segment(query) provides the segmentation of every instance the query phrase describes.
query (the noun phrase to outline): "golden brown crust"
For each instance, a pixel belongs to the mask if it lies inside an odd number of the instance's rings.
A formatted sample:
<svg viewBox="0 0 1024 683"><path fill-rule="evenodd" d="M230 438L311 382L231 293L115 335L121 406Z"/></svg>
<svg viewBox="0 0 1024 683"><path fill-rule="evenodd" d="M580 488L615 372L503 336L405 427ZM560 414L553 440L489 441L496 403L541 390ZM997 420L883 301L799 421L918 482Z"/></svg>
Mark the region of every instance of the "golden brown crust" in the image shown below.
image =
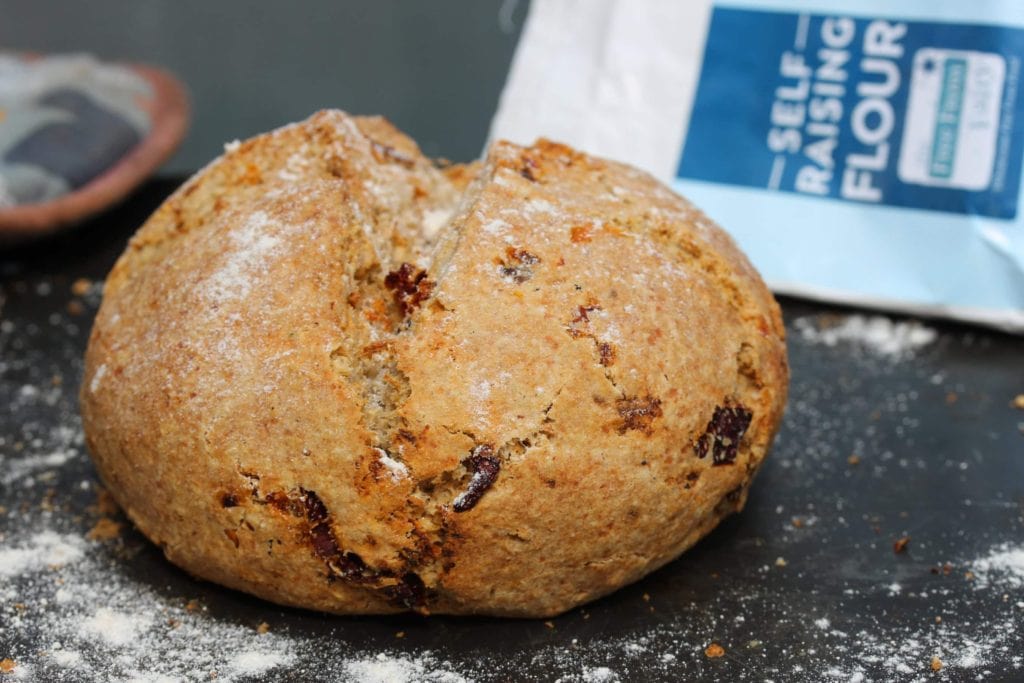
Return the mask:
<svg viewBox="0 0 1024 683"><path fill-rule="evenodd" d="M113 270L90 343L81 400L88 442L102 476L134 522L176 563L197 575L283 603L342 613L376 613L403 610L531 616L552 615L609 592L671 560L741 505L781 418L788 373L779 308L733 242L698 211L642 173L544 140L528 148L498 142L481 165L439 170L386 121L323 111L307 121L243 143L182 187L143 227Z"/></svg>

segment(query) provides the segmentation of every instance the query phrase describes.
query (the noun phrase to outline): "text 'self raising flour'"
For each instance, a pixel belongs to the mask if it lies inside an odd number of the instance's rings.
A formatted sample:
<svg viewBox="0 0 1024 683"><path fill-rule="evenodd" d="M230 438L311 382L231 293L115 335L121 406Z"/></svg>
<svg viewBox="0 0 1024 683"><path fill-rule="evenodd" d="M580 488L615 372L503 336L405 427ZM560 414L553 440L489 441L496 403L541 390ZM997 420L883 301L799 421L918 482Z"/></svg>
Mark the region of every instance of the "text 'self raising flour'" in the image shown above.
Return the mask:
<svg viewBox="0 0 1024 683"><path fill-rule="evenodd" d="M1020 208L1024 97L1019 84L1024 45L1024 5L985 5L948 0L892 3L868 0L843 3L841 14L829 3L795 0L676 3L606 0L583 7L541 0L533 4L493 128L492 138L531 139L538 131L648 169L700 205L734 235L776 291L957 318L1024 332L1024 226ZM574 41L549 40L571 25Z"/></svg>

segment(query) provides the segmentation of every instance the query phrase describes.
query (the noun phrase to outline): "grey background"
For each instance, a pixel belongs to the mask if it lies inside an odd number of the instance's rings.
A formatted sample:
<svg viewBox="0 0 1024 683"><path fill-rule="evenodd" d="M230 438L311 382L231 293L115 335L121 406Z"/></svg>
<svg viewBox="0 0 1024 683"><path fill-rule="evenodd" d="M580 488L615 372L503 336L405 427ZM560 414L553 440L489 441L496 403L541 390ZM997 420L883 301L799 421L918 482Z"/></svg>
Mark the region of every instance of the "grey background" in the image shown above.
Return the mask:
<svg viewBox="0 0 1024 683"><path fill-rule="evenodd" d="M219 153L225 141L245 137L305 117L319 108L338 107L356 113L383 114L416 139L427 154L463 161L480 155L527 9L527 0L463 0L346 2L325 0L280 1L266 0L99 0L95 2L40 0L0 0L0 49L48 52L90 52L104 59L149 62L173 70L190 88L193 108L192 128L177 155L162 169L164 174L194 171Z"/></svg>

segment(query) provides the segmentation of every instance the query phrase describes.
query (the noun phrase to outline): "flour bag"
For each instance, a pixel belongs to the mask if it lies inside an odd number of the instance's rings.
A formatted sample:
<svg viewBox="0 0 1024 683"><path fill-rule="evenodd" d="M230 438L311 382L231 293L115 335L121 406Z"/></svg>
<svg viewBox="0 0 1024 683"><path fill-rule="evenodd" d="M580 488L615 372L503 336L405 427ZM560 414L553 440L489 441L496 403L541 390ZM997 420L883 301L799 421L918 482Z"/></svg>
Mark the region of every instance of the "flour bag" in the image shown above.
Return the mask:
<svg viewBox="0 0 1024 683"><path fill-rule="evenodd" d="M533 0L490 135L527 143L541 135L644 168L695 202L733 235L776 292L839 302L958 319L1024 333L1024 209L1021 205L1021 167L1024 154L1024 90L1021 86L1021 61L1024 56L1024 1L856 0L840 3L805 0L748 0L741 2L701 0Z"/></svg>

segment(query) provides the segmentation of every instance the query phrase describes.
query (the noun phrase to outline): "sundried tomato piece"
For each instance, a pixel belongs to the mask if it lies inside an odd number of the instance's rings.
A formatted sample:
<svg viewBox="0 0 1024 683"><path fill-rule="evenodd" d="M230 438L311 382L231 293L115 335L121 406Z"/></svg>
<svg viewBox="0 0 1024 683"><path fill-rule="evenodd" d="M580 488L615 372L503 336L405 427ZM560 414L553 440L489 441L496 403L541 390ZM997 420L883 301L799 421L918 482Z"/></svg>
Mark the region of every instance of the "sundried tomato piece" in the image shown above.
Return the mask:
<svg viewBox="0 0 1024 683"><path fill-rule="evenodd" d="M427 299L433 291L434 283L428 279L426 271L417 268L411 264L406 262L401 264L399 268L387 274L384 281L385 287L392 291L394 300L403 315L407 316Z"/></svg>
<svg viewBox="0 0 1024 683"><path fill-rule="evenodd" d="M752 420L752 412L742 405L734 406L717 406L702 436L695 442L694 447L695 452L699 458L705 458L710 452L714 465L721 465L732 464L736 459L739 445Z"/></svg>
<svg viewBox="0 0 1024 683"><path fill-rule="evenodd" d="M500 459L495 456L492 446L486 444L480 444L473 448L470 456L464 460L462 464L473 473L466 490L455 498L452 505L455 512L465 512L473 508L479 501L483 495L492 485L497 478L500 468Z"/></svg>

